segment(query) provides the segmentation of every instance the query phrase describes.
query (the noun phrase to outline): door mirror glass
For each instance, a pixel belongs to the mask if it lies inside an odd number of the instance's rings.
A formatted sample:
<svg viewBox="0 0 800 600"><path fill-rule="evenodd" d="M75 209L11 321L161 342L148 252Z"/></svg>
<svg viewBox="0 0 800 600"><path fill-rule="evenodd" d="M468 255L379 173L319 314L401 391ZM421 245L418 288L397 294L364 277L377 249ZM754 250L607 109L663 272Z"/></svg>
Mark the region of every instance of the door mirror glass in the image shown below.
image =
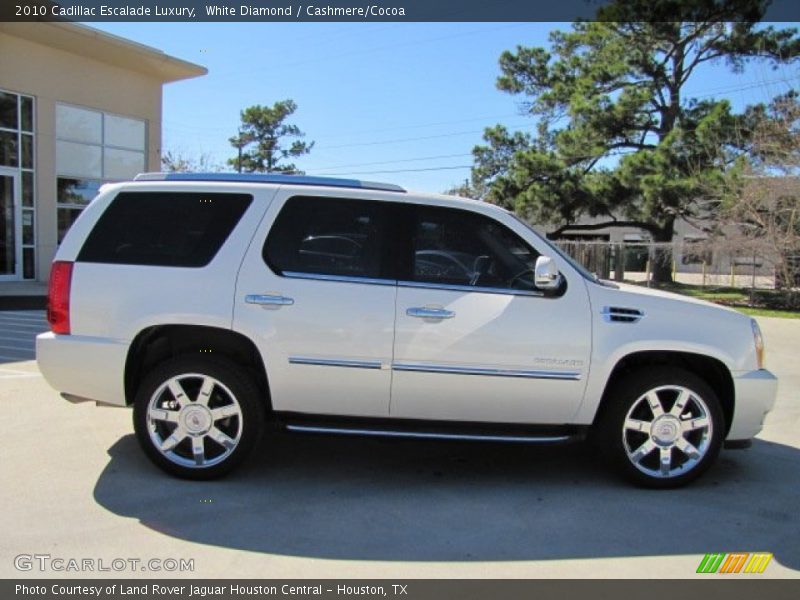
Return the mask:
<svg viewBox="0 0 800 600"><path fill-rule="evenodd" d="M551 257L547 256L539 256L536 261L535 266L534 280L536 288L543 291L552 291L556 290L561 286L562 278L555 263Z"/></svg>

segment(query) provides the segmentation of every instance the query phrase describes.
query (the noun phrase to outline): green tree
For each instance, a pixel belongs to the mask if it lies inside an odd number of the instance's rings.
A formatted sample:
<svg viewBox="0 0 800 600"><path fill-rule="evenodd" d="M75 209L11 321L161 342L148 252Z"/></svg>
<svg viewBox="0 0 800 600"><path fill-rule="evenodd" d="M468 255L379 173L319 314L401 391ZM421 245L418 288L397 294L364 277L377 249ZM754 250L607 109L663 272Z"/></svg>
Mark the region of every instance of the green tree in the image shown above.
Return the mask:
<svg viewBox="0 0 800 600"><path fill-rule="evenodd" d="M642 227L656 242L672 241L676 219L698 217L699 208L722 187L722 175L740 150L738 119L727 100L689 98L684 89L704 63L723 63L735 72L741 72L748 61L761 60L774 64L795 59L800 51L800 42L794 29L777 29L760 25L768 0L619 0L599 10L597 21L573 23L571 31L550 33L550 48L520 46L501 55L498 89L524 97L523 109L537 118L535 134L510 133L500 126L486 130L485 145L474 148L473 179L487 186L486 199L512 208L524 216L555 228L554 235L566 230L593 230L615 225ZM671 280L670 257L660 256L654 263L653 277L658 282ZM593 225L577 224L585 216L596 217Z"/></svg>
<svg viewBox="0 0 800 600"><path fill-rule="evenodd" d="M296 125L285 122L298 108L292 99L275 102L272 106L255 105L242 110L240 114L241 122L237 135L228 139L231 145L239 151L238 155L228 160L228 164L242 172L267 172L300 173L294 163L286 161L309 153L315 143L301 140L305 135Z"/></svg>
<svg viewBox="0 0 800 600"><path fill-rule="evenodd" d="M196 157L191 156L180 150L168 150L162 153L161 162L161 167L164 172L218 172L223 170L222 166L216 163L209 154L203 153Z"/></svg>
<svg viewBox="0 0 800 600"><path fill-rule="evenodd" d="M722 205L721 222L725 227L723 243L740 252L757 255L775 269L778 286L785 288L787 303L795 308L800 304L795 282L800 274L800 94L791 91L774 99L770 104L753 106L748 109L743 125L746 129L743 134L749 146L747 155L741 157L736 169L732 169L727 175L733 193L727 196Z"/></svg>
<svg viewBox="0 0 800 600"><path fill-rule="evenodd" d="M473 199L479 199L485 196L486 191L483 187L479 187L480 182L477 182L479 186L474 185L475 182L469 179L465 179L461 184L454 184L444 190L443 193L447 195L451 195Z"/></svg>

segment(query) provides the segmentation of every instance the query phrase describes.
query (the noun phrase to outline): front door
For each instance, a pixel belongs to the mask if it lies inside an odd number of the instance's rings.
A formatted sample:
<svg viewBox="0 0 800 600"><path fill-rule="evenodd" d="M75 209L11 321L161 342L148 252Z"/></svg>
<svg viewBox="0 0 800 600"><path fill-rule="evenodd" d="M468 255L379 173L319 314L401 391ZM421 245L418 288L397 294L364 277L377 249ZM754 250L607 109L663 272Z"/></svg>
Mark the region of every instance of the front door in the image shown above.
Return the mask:
<svg viewBox="0 0 800 600"><path fill-rule="evenodd" d="M511 423L567 424L577 410L582 399L589 368L591 336L591 318L585 283L573 273L562 290L549 296L535 290L531 270L539 253L511 228L485 214L453 208L417 206L411 221L411 243L406 252L410 263L398 284L391 406L391 417L404 418Z"/></svg>
<svg viewBox="0 0 800 600"><path fill-rule="evenodd" d="M21 278L21 218L20 209L21 201L19 179L19 173L14 169L8 169L0 167L0 281L17 280Z"/></svg>

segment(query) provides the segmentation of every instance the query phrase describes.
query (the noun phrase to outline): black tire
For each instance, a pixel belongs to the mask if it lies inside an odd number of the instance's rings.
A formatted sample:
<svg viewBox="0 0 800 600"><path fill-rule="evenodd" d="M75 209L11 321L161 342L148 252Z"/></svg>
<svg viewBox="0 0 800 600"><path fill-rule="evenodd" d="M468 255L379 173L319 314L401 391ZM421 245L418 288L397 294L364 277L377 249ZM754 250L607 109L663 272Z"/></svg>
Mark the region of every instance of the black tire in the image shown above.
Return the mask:
<svg viewBox="0 0 800 600"><path fill-rule="evenodd" d="M245 459L256 445L264 429L265 417L265 399L249 373L228 359L195 355L185 355L161 363L148 373L138 390L134 403L133 421L137 439L144 452L155 465L168 473L185 479L206 480L217 478L227 474ZM174 388L185 392L181 400L169 387L169 381L177 379L179 387ZM158 443L172 444L181 438L171 449L161 450ZM204 383L214 380L208 394L203 395Z"/></svg>
<svg viewBox="0 0 800 600"><path fill-rule="evenodd" d="M717 458L725 435L725 422L718 398L713 390L704 380L693 373L678 367L660 366L642 368L619 380L607 393L601 413L594 427L593 438L612 467L624 477L640 486L659 489L680 487L689 483L704 473ZM654 409L650 408L652 396L648 392L653 392L666 415L659 420ZM642 431L624 425L630 415L630 426L649 421L655 425ZM683 410L675 406L683 390L687 390L689 398ZM703 417L709 423L709 427L702 427ZM684 439L673 440L673 435ZM673 407L678 416L671 414ZM682 428L695 428L687 432Z"/></svg>

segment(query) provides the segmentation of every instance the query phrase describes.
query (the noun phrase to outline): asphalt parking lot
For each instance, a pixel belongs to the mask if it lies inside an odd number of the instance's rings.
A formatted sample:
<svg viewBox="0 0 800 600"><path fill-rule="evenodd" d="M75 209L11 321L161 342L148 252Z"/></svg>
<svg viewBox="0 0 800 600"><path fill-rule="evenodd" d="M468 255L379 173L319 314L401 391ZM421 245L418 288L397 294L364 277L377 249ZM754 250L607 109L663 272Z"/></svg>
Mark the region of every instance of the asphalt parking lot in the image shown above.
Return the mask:
<svg viewBox="0 0 800 600"><path fill-rule="evenodd" d="M0 464L0 577L131 575L127 573L18 572L13 563L18 554L44 554L64 558L194 559L195 572L169 573L170 577L495 577L691 577L706 552L768 551L775 557L761 577L800 577L800 320L760 319L767 342L767 364L781 379L778 403L753 447L745 451L724 451L715 467L692 487L671 491L636 490L612 477L586 448L349 439L273 435L264 441L255 460L225 480L205 484L172 479L151 466L137 448L127 410L67 404L46 384L29 358L32 347L26 336L43 327L42 313L17 313L18 326L8 313L0 313L0 396L4 441ZM159 571L135 574L163 576Z"/></svg>
<svg viewBox="0 0 800 600"><path fill-rule="evenodd" d="M48 329L44 311L19 310L17 311L0 311L0 364L30 360L35 359L35 334Z"/></svg>

